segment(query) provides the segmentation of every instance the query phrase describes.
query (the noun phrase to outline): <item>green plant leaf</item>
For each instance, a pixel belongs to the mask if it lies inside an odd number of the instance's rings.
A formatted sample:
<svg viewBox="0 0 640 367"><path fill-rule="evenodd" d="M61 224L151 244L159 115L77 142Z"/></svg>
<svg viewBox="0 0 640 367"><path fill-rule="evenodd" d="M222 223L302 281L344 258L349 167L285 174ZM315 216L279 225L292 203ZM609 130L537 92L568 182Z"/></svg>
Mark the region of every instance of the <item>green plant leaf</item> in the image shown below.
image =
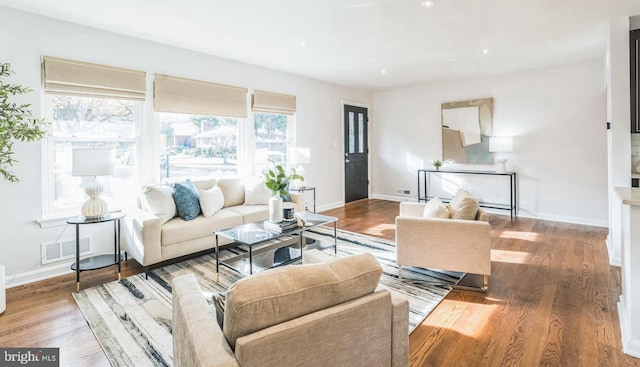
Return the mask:
<svg viewBox="0 0 640 367"><path fill-rule="evenodd" d="M31 105L27 103L19 105L8 101L9 97L19 94L25 94L33 91L29 88L18 85L6 84L3 80L13 73L10 69L10 64L6 63L0 63L0 174L7 180L11 182L16 182L20 180L7 168L17 162L13 157L13 143L16 141L28 142L26 141L38 141L45 137L49 123L42 119L34 118L30 109Z"/></svg>

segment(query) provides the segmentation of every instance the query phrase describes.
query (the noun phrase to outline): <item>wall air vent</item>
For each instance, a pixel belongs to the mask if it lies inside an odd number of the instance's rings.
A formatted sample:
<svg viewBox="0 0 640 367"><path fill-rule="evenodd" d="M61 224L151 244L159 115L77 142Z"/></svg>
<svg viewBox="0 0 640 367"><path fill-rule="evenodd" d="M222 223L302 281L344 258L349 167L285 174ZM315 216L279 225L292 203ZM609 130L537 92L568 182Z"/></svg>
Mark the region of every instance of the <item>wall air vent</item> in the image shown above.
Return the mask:
<svg viewBox="0 0 640 367"><path fill-rule="evenodd" d="M407 189L401 188L396 188L396 195L409 196L411 195L411 191Z"/></svg>
<svg viewBox="0 0 640 367"><path fill-rule="evenodd" d="M41 243L41 248L42 252L41 257L41 264L47 264L75 258L75 238L70 238L54 242ZM79 248L80 246L80 256L88 255L93 253L92 236L80 237Z"/></svg>

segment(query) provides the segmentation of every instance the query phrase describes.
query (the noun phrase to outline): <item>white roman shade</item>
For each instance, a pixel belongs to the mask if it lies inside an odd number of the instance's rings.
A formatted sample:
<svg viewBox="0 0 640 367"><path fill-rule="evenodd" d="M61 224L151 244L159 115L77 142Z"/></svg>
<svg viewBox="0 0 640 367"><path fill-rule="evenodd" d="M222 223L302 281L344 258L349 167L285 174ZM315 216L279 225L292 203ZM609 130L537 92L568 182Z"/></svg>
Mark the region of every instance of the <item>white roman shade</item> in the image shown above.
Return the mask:
<svg viewBox="0 0 640 367"><path fill-rule="evenodd" d="M296 96L289 95L270 92L257 90L254 90L252 97L252 110L256 112L262 112L293 115L296 110Z"/></svg>
<svg viewBox="0 0 640 367"><path fill-rule="evenodd" d="M247 88L231 86L156 74L154 82L154 102L155 110L161 112L167 112L222 116L247 118Z"/></svg>
<svg viewBox="0 0 640 367"><path fill-rule="evenodd" d="M142 71L120 68L46 56L43 56L42 66L44 87L45 93L87 96L137 100L144 100L146 92L146 73Z"/></svg>

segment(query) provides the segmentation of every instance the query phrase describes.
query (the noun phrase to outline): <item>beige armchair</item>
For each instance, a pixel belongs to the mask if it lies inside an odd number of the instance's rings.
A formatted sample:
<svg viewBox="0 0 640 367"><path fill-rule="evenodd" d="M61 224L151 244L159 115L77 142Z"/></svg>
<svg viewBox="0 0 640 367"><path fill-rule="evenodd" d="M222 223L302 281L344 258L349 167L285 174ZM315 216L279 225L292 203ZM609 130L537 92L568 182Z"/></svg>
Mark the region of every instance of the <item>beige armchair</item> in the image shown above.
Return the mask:
<svg viewBox="0 0 640 367"><path fill-rule="evenodd" d="M399 269L399 276L402 276L402 266L409 266L463 272L468 274L457 284L458 288L484 291L488 290L488 278L491 273L491 245L490 226L488 222L488 216L483 210L479 209L475 220L428 218L422 217L426 203L402 202L400 206L400 214L396 219L396 259Z"/></svg>
<svg viewBox="0 0 640 367"><path fill-rule="evenodd" d="M376 259L369 253L336 260L328 263L297 265L271 269L243 278L230 287L226 294L222 328L216 320L216 310L208 306L196 278L190 274L173 279L173 363L177 367L242 366L303 366L307 367L344 366L408 366L408 302L406 298L378 287L382 269ZM305 260L323 261L323 256L305 256Z"/></svg>

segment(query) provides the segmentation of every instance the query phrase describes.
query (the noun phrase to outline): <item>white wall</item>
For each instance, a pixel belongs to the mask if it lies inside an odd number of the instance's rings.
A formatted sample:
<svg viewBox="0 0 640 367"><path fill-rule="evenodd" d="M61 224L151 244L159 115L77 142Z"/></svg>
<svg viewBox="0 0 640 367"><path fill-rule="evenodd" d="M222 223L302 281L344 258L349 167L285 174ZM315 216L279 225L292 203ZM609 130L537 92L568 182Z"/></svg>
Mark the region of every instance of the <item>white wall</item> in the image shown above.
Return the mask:
<svg viewBox="0 0 640 367"><path fill-rule="evenodd" d="M371 124L373 173L372 182L373 193L379 197L394 198L396 187L410 188L415 201L417 186L416 169L431 168L431 160L441 158L440 104L445 102L494 97L493 135L514 137L514 152L508 154L507 170L517 171L518 178L519 215L546 219L606 226L608 222L606 113L606 95L603 80L604 60L594 59L574 64L507 74L486 78L437 82L418 86L374 93ZM493 166L461 166L456 167L493 170Z"/></svg>
<svg viewBox="0 0 640 367"><path fill-rule="evenodd" d="M37 116L41 113L40 56L47 55L172 75L296 95L297 99L297 145L311 147L312 162L305 167L309 181L317 188L318 206L338 205L343 203L342 124L342 100L371 104L370 93L246 64L106 32L0 7L0 32L3 36L2 61L10 63L15 74L10 80L30 87L36 91L21 99L31 104ZM35 221L42 217L42 180L41 143L17 143L15 147L17 163L14 168L22 182L15 184L0 180L1 223L0 263L6 266L7 280L10 286L68 271L69 263L40 267L40 243L54 240L63 232L64 226L41 229ZM111 225L91 225L83 233L94 232L98 253L108 251L112 245ZM149 89L146 105L145 121L152 121L152 95ZM73 238L73 229L68 227L61 239Z"/></svg>
<svg viewBox="0 0 640 367"><path fill-rule="evenodd" d="M611 265L620 266L623 238L629 234L624 231L621 213L623 209L622 203L614 191L614 187L629 187L631 183L631 148L630 115L629 46L629 18L623 17L610 20L607 44L607 57L605 67L605 77L607 93L607 120L611 122L611 128L608 133L608 161L609 234L607 240L607 246Z"/></svg>

